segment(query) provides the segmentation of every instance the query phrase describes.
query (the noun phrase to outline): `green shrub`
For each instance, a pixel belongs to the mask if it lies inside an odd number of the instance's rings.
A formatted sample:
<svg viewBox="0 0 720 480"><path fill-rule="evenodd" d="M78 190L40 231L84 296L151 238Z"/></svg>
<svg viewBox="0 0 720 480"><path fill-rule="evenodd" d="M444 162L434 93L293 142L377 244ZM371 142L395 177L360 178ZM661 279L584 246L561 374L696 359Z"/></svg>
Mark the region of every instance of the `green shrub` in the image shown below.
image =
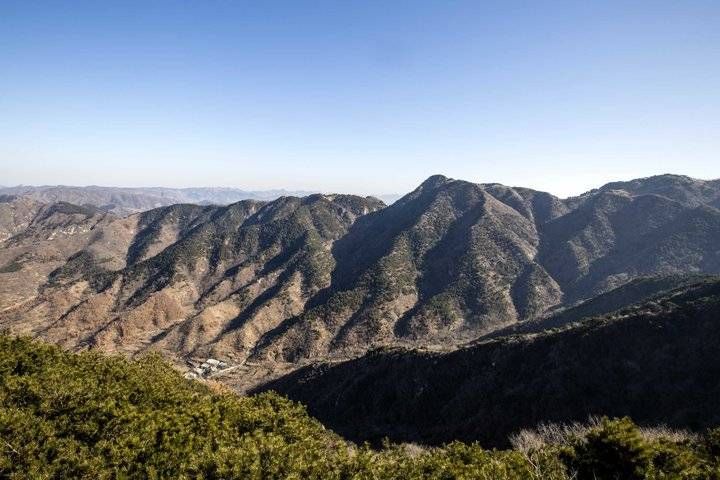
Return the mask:
<svg viewBox="0 0 720 480"><path fill-rule="evenodd" d="M711 456L717 459L720 459L720 428L715 428L708 431L705 437L705 445L708 452Z"/></svg>
<svg viewBox="0 0 720 480"><path fill-rule="evenodd" d="M712 459L707 452L711 449L694 440L673 441L662 436L648 437L628 418L614 420L603 418L600 425L590 430L582 437L575 440L571 446L563 447L561 455L571 469L576 472L578 480L688 479L703 480L720 479L718 458ZM712 434L708 434L706 444L712 444Z"/></svg>
<svg viewBox="0 0 720 480"><path fill-rule="evenodd" d="M600 426L589 431L581 442L576 445L569 458L570 463L577 471L579 480L612 480L616 479L639 480L646 478L646 474L651 464L652 452L636 425L628 417L616 420L603 419Z"/></svg>
<svg viewBox="0 0 720 480"><path fill-rule="evenodd" d="M0 268L0 273L13 273L19 271L23 268L22 264L16 260L13 260L13 261L1 267Z"/></svg>
<svg viewBox="0 0 720 480"><path fill-rule="evenodd" d="M717 475L713 475L709 464L695 445L672 442L662 439L652 443L652 463L646 474L646 478L670 478L702 480L707 480L711 478L717 478Z"/></svg>

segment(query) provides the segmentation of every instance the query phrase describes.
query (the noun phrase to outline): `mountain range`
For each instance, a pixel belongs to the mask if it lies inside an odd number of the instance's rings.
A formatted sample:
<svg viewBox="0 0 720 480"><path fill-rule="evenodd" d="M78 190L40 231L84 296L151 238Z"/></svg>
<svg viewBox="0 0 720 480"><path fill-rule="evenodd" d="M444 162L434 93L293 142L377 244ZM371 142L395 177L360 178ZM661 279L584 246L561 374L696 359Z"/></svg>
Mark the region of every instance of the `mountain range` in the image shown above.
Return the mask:
<svg viewBox="0 0 720 480"><path fill-rule="evenodd" d="M278 190L250 191L234 188L211 187L201 188L134 187L74 186L55 185L51 186L22 186L0 187L0 195L22 196L44 203L65 202L82 206L91 206L122 216L156 208L181 203L226 205L242 200L251 199L268 201L284 196L304 196L315 192Z"/></svg>
<svg viewBox="0 0 720 480"><path fill-rule="evenodd" d="M0 187L0 196L20 196L43 203L65 202L81 206L90 206L122 216L180 203L204 205L226 205L243 200L253 200L270 201L285 196L306 196L317 192L307 191L290 191L281 189L253 191L224 187L177 188L159 187L115 187L93 186L66 186L62 185L46 186L22 186ZM395 201L401 196L393 194L376 196L388 204Z"/></svg>
<svg viewBox="0 0 720 480"><path fill-rule="evenodd" d="M377 198L346 195L283 196L274 200L244 200L228 205L173 204L121 217L103 206L39 201L35 195L3 195L0 200L0 327L40 337L73 349L93 348L130 355L160 349L180 364L208 357L219 358L232 365L264 364L277 373L309 362L355 358L375 348L393 346L450 351L479 338L549 322L558 327L577 317L566 313L584 302L647 277L720 273L720 182L666 175L609 184L568 200L525 188L467 182L436 175L388 207Z"/></svg>

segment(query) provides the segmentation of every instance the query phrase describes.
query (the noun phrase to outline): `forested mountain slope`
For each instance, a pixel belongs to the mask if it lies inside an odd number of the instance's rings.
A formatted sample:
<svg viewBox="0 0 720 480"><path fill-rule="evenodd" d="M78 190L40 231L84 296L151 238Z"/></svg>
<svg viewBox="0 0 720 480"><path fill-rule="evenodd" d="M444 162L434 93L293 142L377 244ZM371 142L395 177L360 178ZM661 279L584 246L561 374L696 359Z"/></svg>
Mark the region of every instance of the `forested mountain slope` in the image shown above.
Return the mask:
<svg viewBox="0 0 720 480"><path fill-rule="evenodd" d="M311 365L263 386L260 390L273 389L307 405L310 413L341 434L355 440L377 440L386 436L394 440L437 444L457 439L478 440L485 445L505 446L509 435L527 426L545 422L582 421L590 415L630 416L640 423L699 429L720 423L716 400L720 397L720 357L716 354L720 338L720 279L708 280L672 291L647 303L574 324L558 331L505 337L474 344L449 353L435 353L421 350L381 349L347 362Z"/></svg>

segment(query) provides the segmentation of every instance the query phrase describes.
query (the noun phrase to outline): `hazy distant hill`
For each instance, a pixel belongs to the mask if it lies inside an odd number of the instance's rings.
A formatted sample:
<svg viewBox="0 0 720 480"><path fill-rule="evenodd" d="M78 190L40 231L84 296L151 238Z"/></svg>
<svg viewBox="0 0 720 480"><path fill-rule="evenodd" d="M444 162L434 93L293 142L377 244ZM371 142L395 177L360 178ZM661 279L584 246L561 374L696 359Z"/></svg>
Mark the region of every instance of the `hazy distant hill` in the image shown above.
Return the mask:
<svg viewBox="0 0 720 480"><path fill-rule="evenodd" d="M304 196L315 192L278 190L256 191L247 191L239 189L214 187L202 188L171 188L159 187L137 188L86 186L82 187L72 186L18 186L16 187L0 187L0 195L21 195L43 203L65 202L81 205L91 205L121 215L125 215L179 203L210 204L225 205L239 201L250 199L268 201L284 196Z"/></svg>
<svg viewBox="0 0 720 480"><path fill-rule="evenodd" d="M216 356L235 362L300 362L310 359L357 356L380 345L413 345L447 349L520 322L536 321L641 277L720 272L720 210L716 207L720 183L666 175L602 187L579 197L563 200L547 193L495 184L476 184L435 175L389 207L375 198L344 195L313 195L265 201L246 200L226 206L178 204L120 218L99 208L33 203L26 197L8 197L0 206L0 224L7 238L0 249L0 326L26 332L75 348L90 347L133 354L154 347L175 356Z"/></svg>

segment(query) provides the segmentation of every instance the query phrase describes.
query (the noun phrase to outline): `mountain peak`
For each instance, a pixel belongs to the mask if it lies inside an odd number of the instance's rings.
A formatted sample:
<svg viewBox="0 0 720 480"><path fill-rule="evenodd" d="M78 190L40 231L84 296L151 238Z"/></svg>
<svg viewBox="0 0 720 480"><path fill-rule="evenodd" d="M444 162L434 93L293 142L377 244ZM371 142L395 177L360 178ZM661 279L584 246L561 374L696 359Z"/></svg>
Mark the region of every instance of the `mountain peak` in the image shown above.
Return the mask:
<svg viewBox="0 0 720 480"><path fill-rule="evenodd" d="M452 181L452 179L440 174L436 174L429 177L423 182L421 183L420 188L435 188L448 182Z"/></svg>

